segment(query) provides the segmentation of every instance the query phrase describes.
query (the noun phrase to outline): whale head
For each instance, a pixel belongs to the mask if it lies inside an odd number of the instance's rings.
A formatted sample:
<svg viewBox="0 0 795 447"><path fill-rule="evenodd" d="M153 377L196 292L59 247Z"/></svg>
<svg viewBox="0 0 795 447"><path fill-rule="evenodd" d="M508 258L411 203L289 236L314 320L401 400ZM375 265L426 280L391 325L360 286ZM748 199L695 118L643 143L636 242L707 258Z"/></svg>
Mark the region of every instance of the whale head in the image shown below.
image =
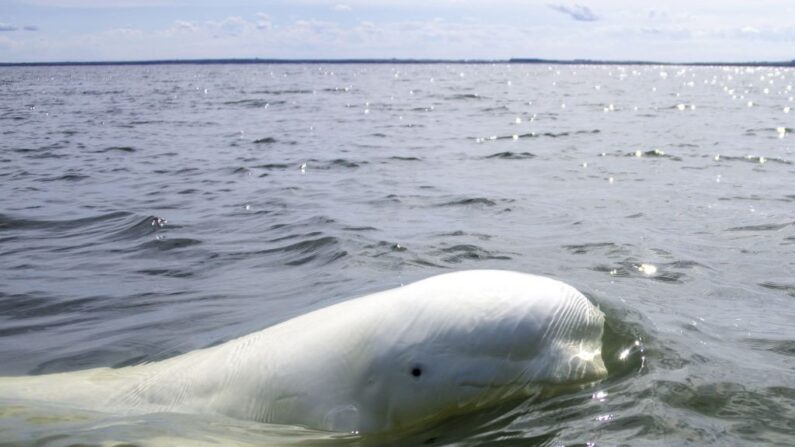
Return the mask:
<svg viewBox="0 0 795 447"><path fill-rule="evenodd" d="M350 360L353 382L347 391L351 397L327 412L325 419L326 427L338 431L378 432L404 429L510 400L530 396L542 389L546 390L597 381L605 377L607 372L601 356L604 314L577 290L559 281L520 273L497 271L469 271L442 275L382 293L381 299L374 303L379 314L364 344L360 345L355 360Z"/></svg>

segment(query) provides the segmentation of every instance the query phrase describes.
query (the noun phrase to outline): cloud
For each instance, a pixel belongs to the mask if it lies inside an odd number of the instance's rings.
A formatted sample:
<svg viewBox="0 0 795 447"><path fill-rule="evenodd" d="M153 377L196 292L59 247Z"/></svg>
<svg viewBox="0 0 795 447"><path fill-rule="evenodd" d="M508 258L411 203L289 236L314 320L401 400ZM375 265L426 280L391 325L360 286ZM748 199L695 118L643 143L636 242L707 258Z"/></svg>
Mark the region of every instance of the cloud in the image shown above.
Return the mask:
<svg viewBox="0 0 795 447"><path fill-rule="evenodd" d="M252 24L241 17L237 16L233 16L219 21L208 21L207 24L211 27L215 29L216 33L213 37L218 37L241 36L252 28Z"/></svg>
<svg viewBox="0 0 795 447"><path fill-rule="evenodd" d="M245 58L250 57L295 59L306 58L463 58L492 57L507 58L517 55L516 47L529 48L535 45L526 33L510 26L496 29L489 25L472 22L460 22L435 19L426 20L387 22L361 21L343 24L332 21L305 18L271 23L267 15L259 15L244 17L229 17L215 21L187 21L173 22L168 28L157 30L117 29L75 36L57 41L51 39L31 40L24 43L31 49L25 53L20 50L18 58L32 59L72 59L76 60ZM258 25L263 21L269 24L270 28Z"/></svg>
<svg viewBox="0 0 795 447"><path fill-rule="evenodd" d="M347 12L352 10L351 6L350 6L346 4L336 4L333 9L337 11L340 11Z"/></svg>
<svg viewBox="0 0 795 447"><path fill-rule="evenodd" d="M665 41L672 42L689 39L693 37L694 32L684 27L678 26L655 26L651 27L641 27L637 30L639 33L664 39ZM635 30L630 30L626 28L616 33L616 38L626 37L635 33Z"/></svg>
<svg viewBox="0 0 795 447"><path fill-rule="evenodd" d="M268 14L262 13L258 13L257 16L258 19L256 23L256 27L261 30L270 30L273 26L271 18Z"/></svg>
<svg viewBox="0 0 795 447"><path fill-rule="evenodd" d="M18 26L6 23L0 23L0 32L10 32L22 30L27 31L38 31L38 27L30 25L20 27Z"/></svg>
<svg viewBox="0 0 795 447"><path fill-rule="evenodd" d="M198 30L199 26L194 23L189 21L181 20L177 20L174 25L175 28L181 30L194 31Z"/></svg>
<svg viewBox="0 0 795 447"><path fill-rule="evenodd" d="M556 5L547 5L552 9L569 16L573 19L579 21L585 21L590 22L600 20L588 7L576 4L570 7L562 4Z"/></svg>

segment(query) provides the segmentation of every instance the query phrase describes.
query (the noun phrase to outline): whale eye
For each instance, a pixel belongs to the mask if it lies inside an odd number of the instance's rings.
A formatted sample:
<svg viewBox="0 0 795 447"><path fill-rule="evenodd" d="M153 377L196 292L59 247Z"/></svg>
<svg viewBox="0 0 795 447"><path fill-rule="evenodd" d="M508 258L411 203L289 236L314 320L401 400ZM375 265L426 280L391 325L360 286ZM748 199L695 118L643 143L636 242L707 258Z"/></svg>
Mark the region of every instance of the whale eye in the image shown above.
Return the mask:
<svg viewBox="0 0 795 447"><path fill-rule="evenodd" d="M418 378L422 375L423 371L422 372L422 367L419 365L413 365L410 372L413 377Z"/></svg>

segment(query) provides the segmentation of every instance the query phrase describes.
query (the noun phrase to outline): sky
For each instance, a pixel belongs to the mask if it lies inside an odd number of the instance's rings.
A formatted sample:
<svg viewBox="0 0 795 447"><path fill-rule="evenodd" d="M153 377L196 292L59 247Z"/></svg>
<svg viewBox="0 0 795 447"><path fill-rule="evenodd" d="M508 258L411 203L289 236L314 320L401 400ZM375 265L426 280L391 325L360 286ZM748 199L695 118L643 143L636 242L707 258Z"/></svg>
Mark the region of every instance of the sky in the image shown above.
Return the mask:
<svg viewBox="0 0 795 447"><path fill-rule="evenodd" d="M0 0L0 62L106 61L180 59L271 58L287 59L378 58L505 59L516 57L558 59L643 60L678 62L702 62L787 61L795 59L795 0L655 0L582 0L578 3L528 0L216 0Z"/></svg>

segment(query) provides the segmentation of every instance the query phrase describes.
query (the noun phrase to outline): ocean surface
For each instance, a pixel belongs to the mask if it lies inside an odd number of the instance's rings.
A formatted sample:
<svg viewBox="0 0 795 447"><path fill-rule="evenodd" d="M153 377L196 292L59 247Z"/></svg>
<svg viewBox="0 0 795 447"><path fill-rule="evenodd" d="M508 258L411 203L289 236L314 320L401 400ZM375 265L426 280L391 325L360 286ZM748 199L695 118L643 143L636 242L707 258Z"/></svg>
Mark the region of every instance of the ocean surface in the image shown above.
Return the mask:
<svg viewBox="0 0 795 447"><path fill-rule="evenodd" d="M156 361L245 335L317 308L447 271L489 268L516 270L559 278L586 293L608 316L603 352L611 375L593 387L458 418L405 439L375 439L210 417L161 414L132 417L33 407L0 401L0 445L142 444L300 445L421 445L668 446L795 445L795 110L795 70L787 68L466 64L186 65L0 68L0 376L40 374Z"/></svg>

